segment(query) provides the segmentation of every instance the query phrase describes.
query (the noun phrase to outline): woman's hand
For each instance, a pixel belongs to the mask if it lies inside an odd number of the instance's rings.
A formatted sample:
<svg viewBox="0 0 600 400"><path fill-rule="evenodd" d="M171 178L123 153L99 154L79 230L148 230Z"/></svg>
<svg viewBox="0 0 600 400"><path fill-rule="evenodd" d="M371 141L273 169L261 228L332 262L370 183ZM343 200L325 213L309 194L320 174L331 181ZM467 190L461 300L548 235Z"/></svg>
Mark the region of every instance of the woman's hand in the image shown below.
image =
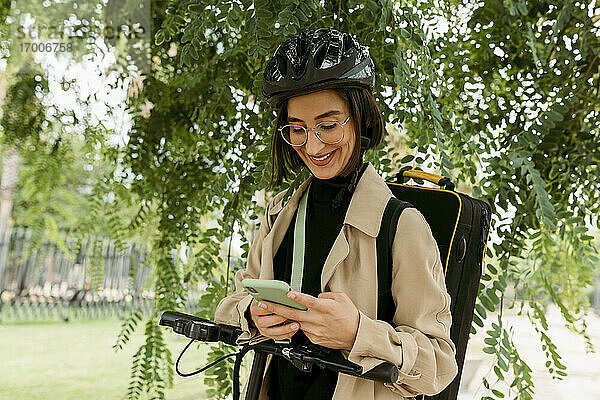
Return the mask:
<svg viewBox="0 0 600 400"><path fill-rule="evenodd" d="M307 311L303 311L277 304L263 301L259 303L267 306L260 312L278 317L282 320L296 321L301 329L311 342L329 348L351 350L354 344L358 328L359 318L358 310L345 293L327 292L319 294L318 298L291 290L287 295L291 299L308 307Z"/></svg>
<svg viewBox="0 0 600 400"><path fill-rule="evenodd" d="M273 312L261 307L257 304L264 304L268 307L277 305L277 304L265 301L258 303L254 300L252 300L249 310L252 321L261 334L275 340L283 340L291 337L298 331L299 327L298 323L291 321L284 317L273 313Z"/></svg>

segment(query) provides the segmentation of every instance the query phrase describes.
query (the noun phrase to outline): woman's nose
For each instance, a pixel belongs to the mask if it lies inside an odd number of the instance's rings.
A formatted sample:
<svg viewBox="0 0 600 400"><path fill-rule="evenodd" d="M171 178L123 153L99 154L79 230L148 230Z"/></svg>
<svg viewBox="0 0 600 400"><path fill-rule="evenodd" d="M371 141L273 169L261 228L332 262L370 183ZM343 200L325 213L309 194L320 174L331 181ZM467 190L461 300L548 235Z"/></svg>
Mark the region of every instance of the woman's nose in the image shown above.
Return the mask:
<svg viewBox="0 0 600 400"><path fill-rule="evenodd" d="M313 130L309 130L308 133L307 141L305 145L306 151L306 153L312 156L318 155L321 150L325 145L316 135L316 132Z"/></svg>

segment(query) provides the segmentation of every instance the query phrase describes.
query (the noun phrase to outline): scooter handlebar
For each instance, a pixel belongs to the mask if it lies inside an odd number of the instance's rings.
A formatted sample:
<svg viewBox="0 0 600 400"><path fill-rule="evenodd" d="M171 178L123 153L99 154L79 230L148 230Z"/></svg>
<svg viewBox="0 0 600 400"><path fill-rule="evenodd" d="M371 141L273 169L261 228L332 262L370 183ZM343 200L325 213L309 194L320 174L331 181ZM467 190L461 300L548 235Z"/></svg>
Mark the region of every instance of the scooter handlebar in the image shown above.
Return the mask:
<svg viewBox="0 0 600 400"><path fill-rule="evenodd" d="M336 357L323 357L314 353L299 352L289 346L268 341L249 346L249 350L253 350L279 356L286 356L284 349L288 352L287 359L290 351L298 356L317 364L322 368L326 368L339 372L367 379L389 383L395 382L398 378L399 373L397 367L389 362L385 362L364 373L360 366L349 361L340 355ZM223 324L218 324L206 319L195 316L173 311L165 311L162 315L159 324L163 326L171 327L175 333L181 334L191 339L209 342L220 341L230 345L237 345L236 341L242 332L241 328Z"/></svg>

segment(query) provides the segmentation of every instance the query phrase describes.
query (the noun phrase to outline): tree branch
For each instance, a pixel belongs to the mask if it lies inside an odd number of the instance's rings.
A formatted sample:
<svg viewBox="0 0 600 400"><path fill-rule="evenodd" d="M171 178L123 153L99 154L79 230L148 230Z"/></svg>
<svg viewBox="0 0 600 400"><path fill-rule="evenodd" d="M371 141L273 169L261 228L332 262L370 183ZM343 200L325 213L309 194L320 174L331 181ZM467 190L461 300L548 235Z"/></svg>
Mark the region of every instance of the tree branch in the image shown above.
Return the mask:
<svg viewBox="0 0 600 400"><path fill-rule="evenodd" d="M578 98L581 92L585 86L585 82L592 68L596 61L600 56L600 52L595 55L595 56L592 60L583 76L582 80L583 84L578 90L575 94Z"/></svg>
<svg viewBox="0 0 600 400"><path fill-rule="evenodd" d="M589 24L585 21L574 15L572 15L572 18L576 19L577 21L582 23L583 25L591 30L596 30L600 29L600 27L594 25L595 21L593 17L591 20L592 20L592 24ZM598 20L598 18L595 19Z"/></svg>

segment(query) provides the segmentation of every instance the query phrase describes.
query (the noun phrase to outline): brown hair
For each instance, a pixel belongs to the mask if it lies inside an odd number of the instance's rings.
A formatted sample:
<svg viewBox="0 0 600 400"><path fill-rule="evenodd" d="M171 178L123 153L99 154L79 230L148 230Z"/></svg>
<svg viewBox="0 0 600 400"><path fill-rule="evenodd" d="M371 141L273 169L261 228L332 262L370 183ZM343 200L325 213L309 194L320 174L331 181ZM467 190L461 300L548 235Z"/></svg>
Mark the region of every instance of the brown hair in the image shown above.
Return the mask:
<svg viewBox="0 0 600 400"><path fill-rule="evenodd" d="M355 130L355 146L350 159L340 174L346 175L352 171L358 161L360 153L361 136L369 137L370 141L368 149L373 149L381 143L384 131L383 120L373 94L367 89L363 87L342 86L334 87L329 88L335 91L348 103L351 117L354 122ZM293 148L284 141L277 128L287 123L287 99L281 102L277 110L277 116L271 142L271 173L269 188L274 188L306 166Z"/></svg>

